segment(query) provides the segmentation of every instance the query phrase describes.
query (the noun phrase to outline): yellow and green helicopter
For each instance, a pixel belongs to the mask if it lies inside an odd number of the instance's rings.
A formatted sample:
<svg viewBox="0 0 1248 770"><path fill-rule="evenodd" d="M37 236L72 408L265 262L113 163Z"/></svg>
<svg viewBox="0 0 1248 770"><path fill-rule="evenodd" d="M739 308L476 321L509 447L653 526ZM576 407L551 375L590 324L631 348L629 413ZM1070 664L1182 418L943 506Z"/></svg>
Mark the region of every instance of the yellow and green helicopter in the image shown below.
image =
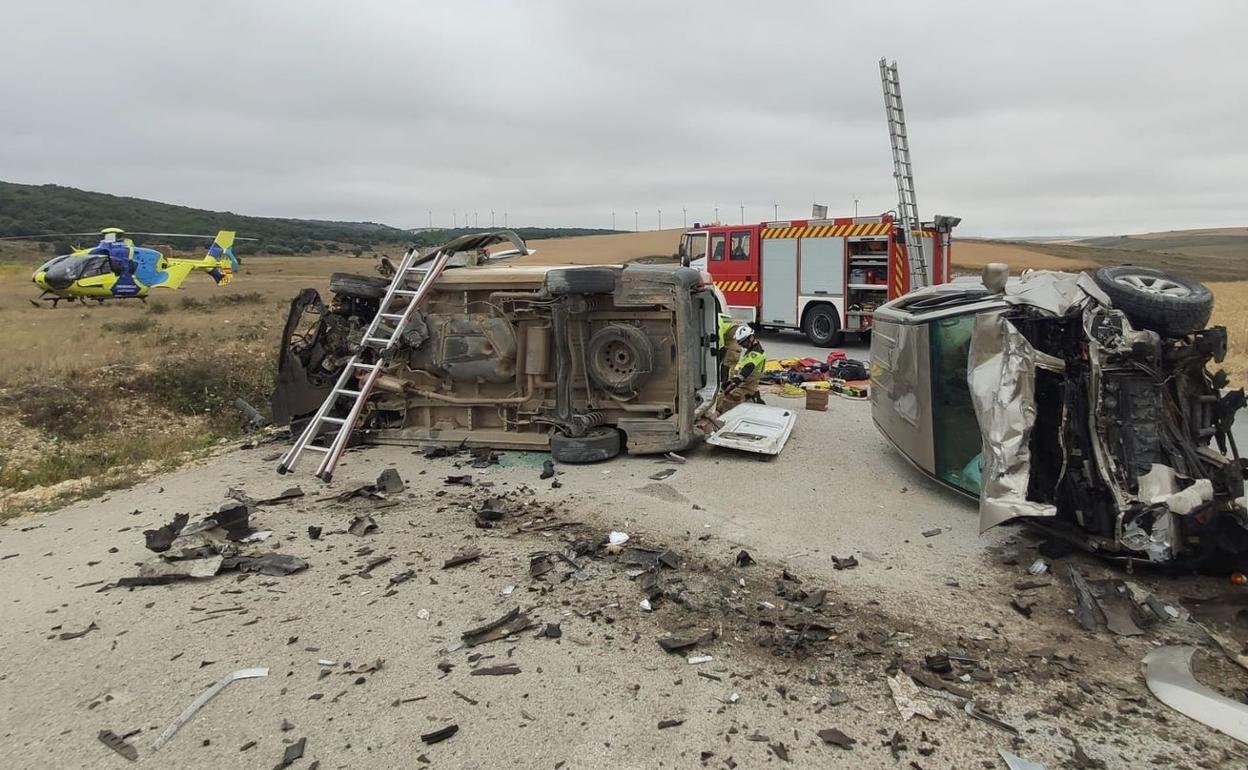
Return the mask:
<svg viewBox="0 0 1248 770"><path fill-rule="evenodd" d="M99 231L100 242L91 248L73 248L72 253L53 257L38 268L31 279L42 291L39 297L30 301L36 306L45 301L55 306L62 300L79 301L136 298L144 301L151 290L158 288L177 289L192 272L205 272L219 285L229 284L240 265L232 246L237 239L233 231L218 231L204 258L180 258L167 256L156 249L135 245L122 229L110 226ZM61 233L41 236L11 236L5 239L23 239L93 235L97 233ZM212 237L177 233L132 233L145 236L201 238Z"/></svg>

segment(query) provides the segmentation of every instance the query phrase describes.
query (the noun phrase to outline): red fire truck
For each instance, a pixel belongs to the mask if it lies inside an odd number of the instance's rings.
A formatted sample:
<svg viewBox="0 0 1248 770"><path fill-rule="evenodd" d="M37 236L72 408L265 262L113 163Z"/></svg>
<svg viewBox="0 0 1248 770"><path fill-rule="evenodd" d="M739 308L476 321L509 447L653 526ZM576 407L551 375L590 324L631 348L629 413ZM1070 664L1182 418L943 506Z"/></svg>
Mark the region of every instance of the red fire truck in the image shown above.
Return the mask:
<svg viewBox="0 0 1248 770"><path fill-rule="evenodd" d="M878 216L765 222L751 225L697 224L683 235L679 250L682 259L707 271L727 300L732 316L761 328L800 329L816 346L829 347L840 344L845 332L864 334L871 330L874 308L909 291L912 284L902 228L890 213ZM961 220L937 215L934 222L924 223L921 231L929 284L945 283L950 279L951 231Z"/></svg>

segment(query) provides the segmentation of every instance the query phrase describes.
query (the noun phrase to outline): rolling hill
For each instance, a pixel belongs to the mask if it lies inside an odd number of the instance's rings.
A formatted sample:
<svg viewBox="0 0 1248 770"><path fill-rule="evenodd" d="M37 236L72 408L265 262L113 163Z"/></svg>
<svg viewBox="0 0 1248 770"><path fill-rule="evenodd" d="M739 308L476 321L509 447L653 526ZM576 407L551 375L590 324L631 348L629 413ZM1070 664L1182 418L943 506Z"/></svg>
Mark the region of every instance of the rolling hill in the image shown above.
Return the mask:
<svg viewBox="0 0 1248 770"><path fill-rule="evenodd" d="M334 244L333 250L367 249L382 243L433 245L463 233L489 231L485 228L410 231L379 223L248 216L234 213L213 211L56 185L26 185L0 181L0 236L47 233L92 232L111 225L138 231L212 234L221 229L236 230L240 235L258 239L258 244L239 244L239 253L262 251L278 254L307 253L324 249L327 244ZM583 228L512 228L526 239L608 234L615 231Z"/></svg>

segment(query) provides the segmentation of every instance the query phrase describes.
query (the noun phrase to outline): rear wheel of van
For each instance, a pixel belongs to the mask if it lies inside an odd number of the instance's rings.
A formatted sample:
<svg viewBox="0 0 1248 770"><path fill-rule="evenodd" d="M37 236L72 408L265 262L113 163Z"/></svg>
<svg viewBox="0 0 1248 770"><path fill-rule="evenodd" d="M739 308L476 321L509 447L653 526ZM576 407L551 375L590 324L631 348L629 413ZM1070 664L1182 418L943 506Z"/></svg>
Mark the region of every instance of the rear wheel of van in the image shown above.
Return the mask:
<svg viewBox="0 0 1248 770"><path fill-rule="evenodd" d="M844 339L840 327L840 318L834 306L822 304L808 309L802 321L802 331L813 344L819 347L834 347L840 345Z"/></svg>
<svg viewBox="0 0 1248 770"><path fill-rule="evenodd" d="M588 431L584 436L574 437L556 433L551 435L550 444L552 458L557 462L573 464L598 462L610 459L618 455L621 450L621 433L612 427L596 427Z"/></svg>

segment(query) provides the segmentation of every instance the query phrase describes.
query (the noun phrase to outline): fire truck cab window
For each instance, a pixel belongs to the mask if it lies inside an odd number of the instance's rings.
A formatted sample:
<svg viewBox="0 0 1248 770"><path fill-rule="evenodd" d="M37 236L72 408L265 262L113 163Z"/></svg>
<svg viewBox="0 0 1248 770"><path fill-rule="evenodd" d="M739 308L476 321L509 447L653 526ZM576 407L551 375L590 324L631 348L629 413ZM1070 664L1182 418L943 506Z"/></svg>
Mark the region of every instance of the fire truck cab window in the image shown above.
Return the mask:
<svg viewBox="0 0 1248 770"><path fill-rule="evenodd" d="M731 233L731 241L730 260L748 260L750 256L749 252L750 246L750 235L749 231Z"/></svg>
<svg viewBox="0 0 1248 770"><path fill-rule="evenodd" d="M711 234L711 254L710 259L716 261L722 261L724 258L725 234Z"/></svg>

